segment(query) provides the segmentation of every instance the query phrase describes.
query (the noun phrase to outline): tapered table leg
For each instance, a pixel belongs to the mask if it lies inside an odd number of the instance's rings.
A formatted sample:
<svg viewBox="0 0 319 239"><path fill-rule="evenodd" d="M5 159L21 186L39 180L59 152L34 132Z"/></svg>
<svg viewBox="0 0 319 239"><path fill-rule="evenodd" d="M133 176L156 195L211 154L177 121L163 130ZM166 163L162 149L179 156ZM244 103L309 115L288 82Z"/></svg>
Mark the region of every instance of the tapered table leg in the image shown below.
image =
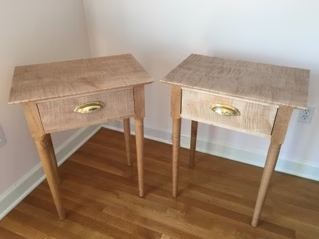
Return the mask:
<svg viewBox="0 0 319 239"><path fill-rule="evenodd" d="M288 127L290 118L293 110L291 107L281 106L278 110L272 133L271 140L262 177L257 198L254 212L251 224L253 227L257 227L258 223L268 190L272 175L276 165L282 144L283 144Z"/></svg>
<svg viewBox="0 0 319 239"><path fill-rule="evenodd" d="M135 126L136 142L137 162L138 176L138 180L139 196L142 197L144 196L144 172L143 168L144 164L143 158L144 146L144 132L143 119L141 119L135 118Z"/></svg>
<svg viewBox="0 0 319 239"><path fill-rule="evenodd" d="M56 167L52 159L52 144L50 136L46 134L45 136L34 138L39 155L46 175L48 184L56 207L59 218L62 220L65 218L65 212L63 208L59 190L57 174L57 172L55 168Z"/></svg>
<svg viewBox="0 0 319 239"><path fill-rule="evenodd" d="M127 119L123 119L124 134L125 144L126 153L127 165L130 166L131 166L131 154L130 137L130 123L129 118L125 118Z"/></svg>
<svg viewBox="0 0 319 239"><path fill-rule="evenodd" d="M50 152L51 156L52 163L54 172L57 179L58 184L61 184L62 181L58 172L58 167L56 157L54 150L54 149L51 136L50 134L47 134L43 137L47 137L48 145L49 143L48 147L47 147Z"/></svg>
<svg viewBox="0 0 319 239"><path fill-rule="evenodd" d="M172 145L173 149L172 156L172 191L173 197L177 197L178 186L178 166L180 146L180 142L181 124L181 118L177 119L173 119L173 126Z"/></svg>
<svg viewBox="0 0 319 239"><path fill-rule="evenodd" d="M199 122L191 120L191 132L190 149L190 154L189 163L189 167L192 168L194 167L195 156L196 150L196 145L197 135L198 123Z"/></svg>
<svg viewBox="0 0 319 239"><path fill-rule="evenodd" d="M266 163L263 172L262 179L260 184L259 191L257 197L255 208L251 224L253 227L257 227L258 223L261 213L262 208L264 204L271 178L276 165L277 160L280 152L281 147L282 146L277 144L271 143L267 156Z"/></svg>

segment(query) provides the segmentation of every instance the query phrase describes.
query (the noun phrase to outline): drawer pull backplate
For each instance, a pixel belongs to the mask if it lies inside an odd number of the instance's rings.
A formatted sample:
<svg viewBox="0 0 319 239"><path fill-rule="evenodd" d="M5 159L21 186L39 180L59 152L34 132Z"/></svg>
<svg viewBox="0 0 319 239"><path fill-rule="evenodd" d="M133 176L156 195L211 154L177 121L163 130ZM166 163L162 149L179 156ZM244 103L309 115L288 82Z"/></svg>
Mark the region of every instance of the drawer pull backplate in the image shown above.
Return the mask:
<svg viewBox="0 0 319 239"><path fill-rule="evenodd" d="M223 116L240 116L240 111L236 108L230 105L224 104L216 104L212 106L211 109L212 110L216 113Z"/></svg>
<svg viewBox="0 0 319 239"><path fill-rule="evenodd" d="M93 102L88 102L78 105L74 110L74 112L85 114L92 113L97 111L103 108L104 106L104 104L102 102L98 101L91 101Z"/></svg>

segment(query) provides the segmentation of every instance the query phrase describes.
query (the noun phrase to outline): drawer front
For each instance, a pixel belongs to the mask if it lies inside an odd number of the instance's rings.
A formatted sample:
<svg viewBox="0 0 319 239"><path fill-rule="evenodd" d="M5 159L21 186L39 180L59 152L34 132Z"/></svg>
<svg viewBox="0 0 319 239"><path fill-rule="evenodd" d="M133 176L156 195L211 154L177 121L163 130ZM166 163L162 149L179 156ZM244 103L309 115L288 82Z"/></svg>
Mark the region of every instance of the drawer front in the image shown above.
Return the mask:
<svg viewBox="0 0 319 239"><path fill-rule="evenodd" d="M206 123L243 132L265 136L270 136L271 134L277 112L278 106L274 105L263 104L226 97L213 95L209 93L182 88L182 103L181 116L184 118ZM240 116L228 116L215 113L212 109L212 107L217 104L229 105L236 108L240 111Z"/></svg>
<svg viewBox="0 0 319 239"><path fill-rule="evenodd" d="M101 123L111 120L120 119L134 116L134 105L133 88L107 92L91 95L64 99L38 103L38 107L44 129L46 133L54 132L60 130L75 128ZM87 103L88 102L98 102L103 104L103 108L89 113L80 113L74 111L77 106Z"/></svg>

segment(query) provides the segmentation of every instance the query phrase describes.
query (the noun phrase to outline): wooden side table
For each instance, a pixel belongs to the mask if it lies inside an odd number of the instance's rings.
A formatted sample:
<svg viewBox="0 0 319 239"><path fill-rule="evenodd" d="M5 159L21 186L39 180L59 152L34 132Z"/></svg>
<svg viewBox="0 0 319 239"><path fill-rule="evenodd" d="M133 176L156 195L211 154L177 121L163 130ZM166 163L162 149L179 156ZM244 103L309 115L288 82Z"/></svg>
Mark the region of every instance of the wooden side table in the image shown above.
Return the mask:
<svg viewBox="0 0 319 239"><path fill-rule="evenodd" d="M58 169L51 139L50 133L63 130L81 127L105 122L112 120L122 119L124 124L124 134L128 166L131 164L130 149L130 131L129 118L134 116L135 120L139 197L144 195L143 182L143 120L145 115L144 108L144 85L152 82L148 74L131 54L122 55L42 64L15 67L9 101L9 104L23 104L25 115L31 134L35 141L60 220L65 218L65 213L63 208L58 185L60 181L58 173Z"/></svg>
<svg viewBox="0 0 319 239"><path fill-rule="evenodd" d="M309 70L249 62L232 60L192 54L168 74L162 82L171 84L171 115L173 122L173 197L177 197L177 182L181 124L181 118L192 120L191 129L190 166L194 165L197 129L198 122L206 123L221 127L270 138L270 144L253 215L252 222L253 227L257 226L268 188L288 126L291 115L294 108L304 109L307 105L309 78Z"/></svg>

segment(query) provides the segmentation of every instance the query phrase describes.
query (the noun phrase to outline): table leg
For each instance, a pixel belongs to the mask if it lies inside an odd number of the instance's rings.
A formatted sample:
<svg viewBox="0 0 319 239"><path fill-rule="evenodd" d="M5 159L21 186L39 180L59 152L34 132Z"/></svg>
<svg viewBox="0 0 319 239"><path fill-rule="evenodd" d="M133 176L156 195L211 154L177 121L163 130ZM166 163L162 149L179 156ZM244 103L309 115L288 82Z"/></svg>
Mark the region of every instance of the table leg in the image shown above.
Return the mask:
<svg viewBox="0 0 319 239"><path fill-rule="evenodd" d="M254 212L251 224L255 228L258 224L262 208L264 204L268 189L271 178L276 165L277 160L280 152L281 147L280 143L279 145L277 144L271 143L267 156L266 163L264 168L261 182L257 198Z"/></svg>
<svg viewBox="0 0 319 239"><path fill-rule="evenodd" d="M123 119L124 134L125 142L126 155L127 161L127 165L130 166L131 166L131 154L130 137L130 123L129 118L125 118L127 119Z"/></svg>
<svg viewBox="0 0 319 239"><path fill-rule="evenodd" d="M52 154L53 149L52 147L52 143L50 135L46 134L41 137L38 137L34 138L39 155L43 166L44 171L46 175L49 186L58 214L59 217L62 221L65 217L65 212L63 208L59 190L57 174L57 170L55 168L56 163L53 163Z"/></svg>
<svg viewBox="0 0 319 239"><path fill-rule="evenodd" d="M144 175L143 166L144 162L143 162L144 142L144 132L143 119L135 118L135 128L136 144L137 160L138 178L139 196L142 197L144 196Z"/></svg>
<svg viewBox="0 0 319 239"><path fill-rule="evenodd" d="M257 198L254 212L251 224L255 228L258 224L258 223L267 193L270 181L277 162L281 147L284 141L286 133L288 128L289 122L293 109L288 106L280 106L278 110L272 133L271 140L262 177Z"/></svg>
<svg viewBox="0 0 319 239"><path fill-rule="evenodd" d="M192 168L194 167L194 163L196 150L196 142L197 136L198 122L192 120L191 123L191 132L190 149L190 154L189 163L189 167Z"/></svg>
<svg viewBox="0 0 319 239"><path fill-rule="evenodd" d="M181 118L177 118L179 119L173 119L173 128L172 133L173 131L172 140L173 153L172 158L172 191L173 197L177 198L177 193L178 189L177 184L178 186L178 163L179 159L180 143L181 123Z"/></svg>
<svg viewBox="0 0 319 239"><path fill-rule="evenodd" d="M48 144L47 150L49 150L51 155L51 157L53 168L54 173L57 180L58 184L61 184L62 181L58 172L58 167L56 158L53 145L51 135L49 134L47 134L43 137L47 137L47 139L49 146Z"/></svg>

